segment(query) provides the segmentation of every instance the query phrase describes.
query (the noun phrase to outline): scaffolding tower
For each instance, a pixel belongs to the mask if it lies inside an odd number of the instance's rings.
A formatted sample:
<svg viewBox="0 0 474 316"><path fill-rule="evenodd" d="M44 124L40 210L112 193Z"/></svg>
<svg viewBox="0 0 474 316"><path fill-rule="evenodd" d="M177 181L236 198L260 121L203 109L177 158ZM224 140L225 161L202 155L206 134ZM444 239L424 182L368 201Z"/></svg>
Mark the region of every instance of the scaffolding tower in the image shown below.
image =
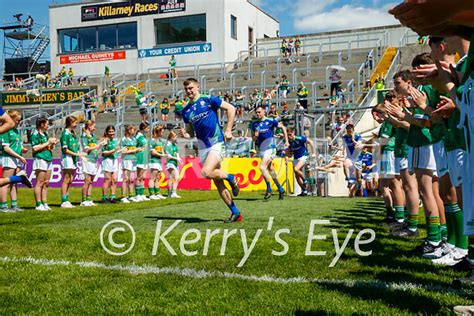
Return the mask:
<svg viewBox="0 0 474 316"><path fill-rule="evenodd" d="M44 54L50 43L49 33L49 29L46 25L34 24L27 20L23 21L19 20L21 15L16 15L17 21L3 24L0 28L3 32L4 37L3 44L3 53L1 62L4 66L4 70L3 77L14 74L23 75L24 78L39 72L40 64L46 62L47 60Z"/></svg>

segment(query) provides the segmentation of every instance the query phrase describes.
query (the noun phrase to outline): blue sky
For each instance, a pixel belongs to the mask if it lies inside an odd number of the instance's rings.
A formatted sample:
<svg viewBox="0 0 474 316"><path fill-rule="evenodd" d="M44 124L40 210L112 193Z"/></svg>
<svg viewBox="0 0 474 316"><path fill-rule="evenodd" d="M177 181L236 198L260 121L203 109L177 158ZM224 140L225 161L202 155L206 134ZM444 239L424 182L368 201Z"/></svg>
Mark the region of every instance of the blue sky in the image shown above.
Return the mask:
<svg viewBox="0 0 474 316"><path fill-rule="evenodd" d="M401 1L364 0L251 0L256 4L280 21L280 34L283 36L287 35L313 33L317 32L359 28L363 27L395 24L398 22L387 13L388 8ZM36 23L44 24L48 24L48 4L57 3L78 2L78 0L0 0L0 22L2 23L14 21L13 14L19 13L23 13L25 18L28 14L32 15ZM0 34L0 40L3 46L3 34ZM1 64L0 68L4 68Z"/></svg>

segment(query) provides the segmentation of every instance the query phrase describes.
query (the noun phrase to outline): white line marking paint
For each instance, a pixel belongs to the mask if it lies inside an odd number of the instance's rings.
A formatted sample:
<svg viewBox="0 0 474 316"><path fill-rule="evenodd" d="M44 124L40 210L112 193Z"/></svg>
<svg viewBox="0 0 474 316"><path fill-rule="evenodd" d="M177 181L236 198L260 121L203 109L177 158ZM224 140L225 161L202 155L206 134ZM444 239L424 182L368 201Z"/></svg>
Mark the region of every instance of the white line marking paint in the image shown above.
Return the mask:
<svg viewBox="0 0 474 316"><path fill-rule="evenodd" d="M399 290L406 291L420 289L431 291L440 291L451 292L457 294L468 294L463 291L460 291L442 286L433 284L427 285L416 284L407 282L386 282L378 280L320 279L301 277L284 278L267 275L259 276L225 272L198 270L190 268L164 267L150 266L146 265L142 266L134 265L107 265L97 262L90 262L80 261L76 262L61 260L37 259L29 257L23 258L0 257L0 262L9 263L27 263L35 265L48 266L74 266L84 268L95 268L113 271L122 271L134 274L152 274L157 275L164 274L168 274L200 279L207 278L217 278L234 279L257 282L262 282L282 284L304 284L311 283L321 285L340 285L355 288L359 287L392 290Z"/></svg>

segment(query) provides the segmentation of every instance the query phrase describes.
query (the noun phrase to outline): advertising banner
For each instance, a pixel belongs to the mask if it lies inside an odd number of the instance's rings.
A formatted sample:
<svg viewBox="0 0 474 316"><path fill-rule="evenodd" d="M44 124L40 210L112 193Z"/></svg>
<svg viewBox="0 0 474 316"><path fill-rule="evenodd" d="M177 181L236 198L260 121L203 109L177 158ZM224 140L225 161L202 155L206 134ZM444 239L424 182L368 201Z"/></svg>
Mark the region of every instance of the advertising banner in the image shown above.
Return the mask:
<svg viewBox="0 0 474 316"><path fill-rule="evenodd" d="M102 52L90 53L78 54L72 55L60 56L60 64L73 64L77 63L96 62L102 61L121 60L126 59L126 51L115 51L111 52Z"/></svg>
<svg viewBox="0 0 474 316"><path fill-rule="evenodd" d="M212 51L212 43L202 43L200 44L196 44L175 46L169 47L160 48L140 49L138 52L138 57L141 58L155 57L175 55L189 54L202 53L207 53Z"/></svg>
<svg viewBox="0 0 474 316"><path fill-rule="evenodd" d="M1 93L1 105L4 106L31 105L34 104L49 104L64 103L71 100L76 99L89 92L89 89L68 89L66 90L42 90L41 96L29 95L25 92L5 92Z"/></svg>
<svg viewBox="0 0 474 316"><path fill-rule="evenodd" d="M184 0L160 0L159 3L159 13L168 13L185 11L186 7L186 1Z"/></svg>
<svg viewBox="0 0 474 316"><path fill-rule="evenodd" d="M165 11L168 10L184 11L184 5L181 10L179 5L180 5L182 1L172 0L167 1L147 0L128 0L130 1L106 3L107 4L90 5L81 7L81 22L129 17L154 14L158 14L162 10L161 8L163 5L163 13L170 12L175 12L173 11ZM177 9L175 3L179 4Z"/></svg>

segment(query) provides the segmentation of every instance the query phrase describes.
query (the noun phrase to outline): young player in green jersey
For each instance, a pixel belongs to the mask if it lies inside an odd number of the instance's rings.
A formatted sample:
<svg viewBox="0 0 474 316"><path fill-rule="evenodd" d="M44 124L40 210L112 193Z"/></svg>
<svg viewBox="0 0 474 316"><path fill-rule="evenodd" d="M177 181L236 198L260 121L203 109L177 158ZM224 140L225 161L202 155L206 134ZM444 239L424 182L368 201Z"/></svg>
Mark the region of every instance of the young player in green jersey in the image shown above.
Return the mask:
<svg viewBox="0 0 474 316"><path fill-rule="evenodd" d="M48 134L49 122L47 118L41 116L36 123L36 131L31 136L31 142L34 161L33 164L33 168L36 178L36 182L34 192L36 204L35 209L38 211L50 211L51 209L48 205L47 201L48 197L48 188L52 170L52 148L59 143L59 140L55 138L49 138Z"/></svg>
<svg viewBox="0 0 474 316"><path fill-rule="evenodd" d="M145 185L144 187L145 176L148 169L148 140L146 136L149 132L149 124L143 121L139 126L139 130L135 136L137 144L137 148L143 149L141 151L137 152L136 156L137 160L137 168L136 191L136 198L140 201L149 201L150 199L146 197L145 192Z"/></svg>
<svg viewBox="0 0 474 316"><path fill-rule="evenodd" d="M92 201L91 193L92 195L92 187L94 179L98 172L97 162L99 154L98 153L100 149L104 144L104 142L99 142L93 133L94 133L97 124L93 121L87 120L89 121L84 122L84 127L81 135L81 139L82 151L87 155L82 162L82 170L84 177L84 183L82 193L82 201L80 206L88 207L97 205Z"/></svg>
<svg viewBox="0 0 474 316"><path fill-rule="evenodd" d="M102 161L101 165L104 178L102 189L102 203L117 203L116 198L117 175L118 171L118 154L121 150L118 145L117 138L116 140L115 135L116 131L114 125L110 125L106 127L103 137L104 137L104 143L102 147ZM110 189L110 195L107 194Z"/></svg>
<svg viewBox="0 0 474 316"><path fill-rule="evenodd" d="M168 185L169 192L168 195L171 198L181 198L177 193L177 189L179 181L179 165L182 161L179 155L177 141L177 135L175 132L171 131L168 136L165 150L167 155L167 159L166 168L169 174Z"/></svg>
<svg viewBox="0 0 474 316"><path fill-rule="evenodd" d="M26 163L26 159L21 155L24 153L23 142L21 135L17 127L21 119L21 113L14 110L8 110L7 115L14 121L14 128L0 135L2 147L1 160L2 158L2 170L4 178L13 176L23 169ZM18 207L17 198L17 184L11 184L8 186L4 186L0 188L1 195L0 208L5 212L14 212L23 211ZM8 211L7 196L10 195L11 205Z"/></svg>
<svg viewBox="0 0 474 316"><path fill-rule="evenodd" d="M79 144L76 138L75 128L77 127L77 118L73 116L67 116L65 120L65 128L62 133L60 139L62 150L61 166L63 171L63 182L61 186L61 207L64 208L75 208L74 207L69 200L69 195L70 187L72 183L77 166L77 162L78 158L85 157L85 153L79 152Z"/></svg>
<svg viewBox="0 0 474 316"><path fill-rule="evenodd" d="M136 155L138 152L143 151L143 148L137 148L137 141L135 137L136 133L136 127L132 125L127 125L125 128L125 134L121 141L122 155L122 196L121 203L139 202L133 194L135 190ZM128 189L128 195L126 194Z"/></svg>
<svg viewBox="0 0 474 316"><path fill-rule="evenodd" d="M165 141L161 138L163 137L164 127L161 125L153 127L152 138L149 145L151 157L150 160L150 177L148 185L151 200L159 200L167 198L160 194L160 182L162 174L162 158L166 156L164 148L165 148Z"/></svg>

